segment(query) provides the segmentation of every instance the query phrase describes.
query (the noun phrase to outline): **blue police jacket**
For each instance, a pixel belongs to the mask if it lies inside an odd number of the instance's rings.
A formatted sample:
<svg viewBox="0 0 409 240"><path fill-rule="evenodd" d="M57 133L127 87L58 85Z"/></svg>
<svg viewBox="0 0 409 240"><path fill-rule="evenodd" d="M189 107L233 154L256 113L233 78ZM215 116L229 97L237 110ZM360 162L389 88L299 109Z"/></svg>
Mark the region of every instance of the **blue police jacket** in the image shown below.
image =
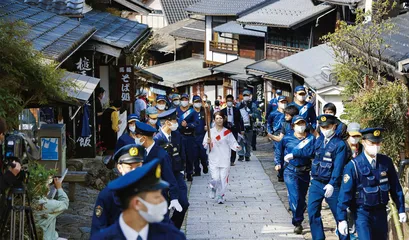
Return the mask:
<svg viewBox="0 0 409 240"><path fill-rule="evenodd" d="M276 98L272 98L269 103L267 107L267 111L266 112L267 116L272 112L276 111L278 107L278 99Z"/></svg>
<svg viewBox="0 0 409 240"><path fill-rule="evenodd" d="M120 205L119 199L115 196L114 192L105 187L99 194L96 201L93 215L92 220L91 231L91 235L95 234L102 231L110 226L115 223L118 219L122 211Z"/></svg>
<svg viewBox="0 0 409 240"><path fill-rule="evenodd" d="M180 133L177 131L172 131L171 133L171 137L172 149L168 149L168 153L172 160L172 170L176 172L184 171L185 163L186 158L185 151L183 151L182 137ZM159 130L159 131L154 137L155 142L161 146L163 146L168 143L169 143L169 141L165 134L164 134L162 130Z"/></svg>
<svg viewBox="0 0 409 240"><path fill-rule="evenodd" d="M271 112L268 116L267 123L267 129L268 133L272 134L276 133L280 133L282 125L282 124L285 120L285 116L284 113L277 111L273 111L275 112Z"/></svg>
<svg viewBox="0 0 409 240"><path fill-rule="evenodd" d="M179 195L179 190L177 182L173 173L172 166L172 162L171 158L167 152L167 151L160 147L158 143L155 142L154 145L150 151L148 155L147 156L145 151L144 159L144 163L147 163L157 158L161 160L161 165L162 169L161 174L161 178L165 181L169 183L169 190L170 200L178 199ZM165 198L167 198L168 194L164 194Z"/></svg>
<svg viewBox="0 0 409 240"><path fill-rule="evenodd" d="M148 236L148 240L185 240L186 238L184 234L171 224L163 223L150 223L149 226ZM104 231L94 235L91 238L91 240L127 240L124 235L121 229L119 224L119 220L112 225Z"/></svg>
<svg viewBox="0 0 409 240"><path fill-rule="evenodd" d="M315 147L315 143L316 139L313 135L308 133L306 137L300 140L293 134L289 134L284 136L282 140L280 141L275 149L275 163L282 165L284 164L284 157L288 154L292 153L294 158L290 160L289 163L290 164L297 167L302 166L307 166L311 165L311 160L314 156Z"/></svg>
<svg viewBox="0 0 409 240"><path fill-rule="evenodd" d="M178 116L179 131L184 134L193 134L193 133L195 130L197 123L197 112L192 108L194 107L190 107L185 111L184 111L179 107L176 108L177 118ZM186 127L183 127L182 124L183 121L186 121L187 125Z"/></svg>
<svg viewBox="0 0 409 240"><path fill-rule="evenodd" d="M200 110L200 112L195 111L196 113L196 118L195 135L197 136L204 135L206 132L204 128L206 124L205 113L203 106Z"/></svg>
<svg viewBox="0 0 409 240"><path fill-rule="evenodd" d="M281 133L285 135L289 134L293 134L293 130L291 126L291 120L289 121L283 121L282 124L281 129Z"/></svg>
<svg viewBox="0 0 409 240"><path fill-rule="evenodd" d="M341 139L335 136L332 137L325 147L324 144L324 137L321 135L317 140L315 144L315 157L312 163L311 170L311 174L312 178L329 184L335 187L339 187L341 183L342 172L345 165L348 160L347 157L347 148L345 142Z"/></svg>
<svg viewBox="0 0 409 240"><path fill-rule="evenodd" d="M115 152L124 146L131 144L135 144L135 139L130 136L127 132L123 134L118 140L115 147Z"/></svg>
<svg viewBox="0 0 409 240"><path fill-rule="evenodd" d="M363 152L345 166L343 174L343 179L338 200L338 206L337 210L338 220L342 221L347 219L347 208L355 209L360 208L369 211L374 208L385 207L389 200L389 192L400 213L405 212L405 202L403 193L395 168L391 159L385 155L379 154L376 157L376 169L373 170L365 154Z"/></svg>
<svg viewBox="0 0 409 240"><path fill-rule="evenodd" d="M303 117L313 129L316 129L317 120L316 118L316 114L313 106L311 103L307 103L302 106L299 105L294 102L293 102L288 105L291 105L296 106L299 110L299 115Z"/></svg>

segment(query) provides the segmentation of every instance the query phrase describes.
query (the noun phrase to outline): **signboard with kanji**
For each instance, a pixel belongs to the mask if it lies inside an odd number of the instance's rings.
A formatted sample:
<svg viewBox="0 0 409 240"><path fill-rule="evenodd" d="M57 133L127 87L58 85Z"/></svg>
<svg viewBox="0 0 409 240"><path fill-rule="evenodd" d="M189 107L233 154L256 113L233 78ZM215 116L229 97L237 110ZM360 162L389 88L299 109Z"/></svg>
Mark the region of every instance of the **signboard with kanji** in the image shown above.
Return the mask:
<svg viewBox="0 0 409 240"><path fill-rule="evenodd" d="M135 85L134 81L134 77L133 66L119 66L118 69L118 90L120 98L124 103L130 103L134 102L134 97L135 93L134 86Z"/></svg>

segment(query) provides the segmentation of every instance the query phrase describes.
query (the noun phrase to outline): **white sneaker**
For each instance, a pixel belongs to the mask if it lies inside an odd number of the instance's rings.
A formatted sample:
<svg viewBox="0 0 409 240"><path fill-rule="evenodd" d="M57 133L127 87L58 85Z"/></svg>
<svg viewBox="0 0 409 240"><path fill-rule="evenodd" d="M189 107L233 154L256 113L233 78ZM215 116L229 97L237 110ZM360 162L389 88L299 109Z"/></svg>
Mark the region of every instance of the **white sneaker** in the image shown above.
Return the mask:
<svg viewBox="0 0 409 240"><path fill-rule="evenodd" d="M218 204L223 204L224 202L224 200L222 196L219 196L217 200Z"/></svg>
<svg viewBox="0 0 409 240"><path fill-rule="evenodd" d="M216 189L215 188L211 188L211 190L209 194L209 196L212 200L213 199L216 197Z"/></svg>

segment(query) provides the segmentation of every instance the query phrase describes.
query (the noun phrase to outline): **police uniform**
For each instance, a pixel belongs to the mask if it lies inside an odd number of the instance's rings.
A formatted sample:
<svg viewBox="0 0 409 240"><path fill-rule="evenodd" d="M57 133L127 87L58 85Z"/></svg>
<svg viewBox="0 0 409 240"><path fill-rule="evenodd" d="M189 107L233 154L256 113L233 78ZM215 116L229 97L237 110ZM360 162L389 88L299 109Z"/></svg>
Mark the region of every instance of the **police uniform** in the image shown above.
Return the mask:
<svg viewBox="0 0 409 240"><path fill-rule="evenodd" d="M277 89L276 92L277 97L272 98L269 103L268 108L267 106L266 116L268 116L273 112L277 110L278 106L278 102L279 102L278 98L282 95L282 91L279 89Z"/></svg>
<svg viewBox="0 0 409 240"><path fill-rule="evenodd" d="M377 154L374 160L364 151L346 165L343 173L343 177L338 204L338 220L342 222L347 220L347 210L348 208L355 213L356 231L360 240L371 240L375 239L379 240L388 239L388 227L386 206L389 200L389 192L397 208L400 216L406 221L405 208L404 204L405 202L401 186L391 158L381 154ZM363 138L375 143L382 142L383 128L369 128L361 130Z"/></svg>
<svg viewBox="0 0 409 240"><path fill-rule="evenodd" d="M103 231L117 221L119 216L122 211L121 209L119 200L115 196L113 191L112 191L106 186L99 194L97 198L92 219L91 231L91 235ZM125 163L130 164L134 163L143 162L143 157L141 149L137 145L133 144L129 144L119 149L115 154L113 158L116 163L120 164Z"/></svg>
<svg viewBox="0 0 409 240"><path fill-rule="evenodd" d="M178 201L179 195L179 187L177 182L173 173L172 164L172 160L167 151L162 148L158 143L154 141L152 145L146 148L145 147L144 159L144 163L148 163L154 159L160 159L162 168L161 174L161 178L165 180L165 181L169 183L169 190L164 190L163 195L167 201L170 201L172 205L172 203L176 203L181 206ZM143 135L145 136L152 137L155 132L156 134L156 129L155 129L147 124L139 122L137 122L136 129L137 134ZM164 221L169 221L169 215L167 214Z"/></svg>
<svg viewBox="0 0 409 240"><path fill-rule="evenodd" d="M312 104L307 102L303 105L301 106L294 102L293 102L288 105L293 105L297 107L299 110L299 115L306 119L306 120L308 124L312 129L316 129L316 123L317 119L316 114L314 108ZM301 91L305 92L305 87L303 86L297 86L294 91L296 92L300 92Z"/></svg>
<svg viewBox="0 0 409 240"><path fill-rule="evenodd" d="M161 180L161 167L159 159L155 159L150 162L145 164L141 167L111 182L108 186L109 190L115 192L118 197L122 201L126 201L126 199L133 198L139 193L163 189L167 188L169 186L167 182ZM138 240L185 240L186 238L183 233L170 224L162 223L148 223L143 229L147 229L147 233L142 231L138 232L125 223L121 214L118 220L112 225L102 232L96 234L91 237L92 240L125 240L129 239ZM124 212L128 211L132 212L134 209L124 209Z"/></svg>
<svg viewBox="0 0 409 240"><path fill-rule="evenodd" d="M182 148L182 138L180 134L177 130L167 134L161 128L158 133L155 135L154 140L168 152L172 162L172 170L177 183L179 188L179 195L178 200L183 209L182 212L174 211L173 215L171 219L177 228L180 229L182 225L185 215L188 209L189 205L187 194L187 186L184 180L185 158L184 152ZM172 120L176 120L176 109L174 108L157 115L159 119Z"/></svg>
<svg viewBox="0 0 409 240"><path fill-rule="evenodd" d="M159 112L157 108L153 107L148 107L146 111L147 119L146 123L154 128L158 130L160 126L160 124L158 120L158 116Z"/></svg>
<svg viewBox="0 0 409 240"><path fill-rule="evenodd" d="M128 126L125 132L124 132L118 140L115 147L115 152L116 152L121 148L126 145L135 143L135 139L130 135L131 133L129 128ZM135 121L133 122L139 121L139 120L136 114L130 114L127 119L128 124L129 123Z"/></svg>
<svg viewBox="0 0 409 240"><path fill-rule="evenodd" d="M194 151L195 149L192 143L195 142L195 128L197 124L196 119L197 119L196 112L192 107L188 107L185 111L181 109L181 106L176 108L177 118L178 116L179 131L182 135L182 144L185 151L186 157L186 174L188 181L192 180L193 171L194 167L194 159L196 155ZM182 94L181 99L185 98L185 99L189 100L189 94ZM187 124L184 128L181 123L185 120Z"/></svg>
<svg viewBox="0 0 409 240"><path fill-rule="evenodd" d="M293 214L292 223L296 228L301 228L297 234L301 234L302 229L301 224L304 219L304 213L306 206L306 197L310 180L311 159L314 157L315 147L315 137L311 134L307 132L305 138L301 139L297 138L294 134L285 135L281 141L277 143L275 150L275 164L277 165L284 166L284 181L287 187L289 195L289 202L290 208ZM307 122L299 115L293 117L292 123L294 124L300 121ZM288 156L288 162L283 161Z"/></svg>
<svg viewBox="0 0 409 240"><path fill-rule="evenodd" d="M282 123L285 121L285 117L284 113L277 110L276 111L272 111L268 116L267 121L267 132L272 135L277 136L281 134ZM282 181L284 168L282 168L278 173L277 177ZM286 96L279 96L278 98L278 102L281 101L286 100ZM273 142L273 149L277 149L278 142L274 141Z"/></svg>
<svg viewBox="0 0 409 240"><path fill-rule="evenodd" d="M206 123L205 114L205 110L202 106L198 112L196 108L193 109L196 111L196 116L195 139L194 150L193 152L195 153L194 160L194 172L195 172L194 176L199 176L201 175L201 171L200 164L202 164L203 169L203 173L207 174L208 172L208 157L205 149L202 144L202 142L206 133L205 129ZM195 95L194 97L193 95L193 102L198 101L202 104L202 100L199 95Z"/></svg>
<svg viewBox="0 0 409 240"><path fill-rule="evenodd" d="M156 107L158 111L157 113L159 114L165 111L167 102L166 100L166 96L162 95L157 95L156 100ZM162 101L163 103L164 104L160 104L165 106L163 109L158 108L159 106L157 105L160 105L159 102Z"/></svg>
<svg viewBox="0 0 409 240"><path fill-rule="evenodd" d="M334 131L333 135L326 138L322 135L320 135L315 144L315 157L312 163L311 170L311 175L312 179L309 191L308 202L308 213L311 232L313 239L325 239L324 231L321 216L321 205L324 198L328 204L333 215L336 220L338 194L341 183L342 172L347 160L347 148L345 142L336 136ZM330 124L336 124L336 117L328 114L324 114L318 117L319 125L324 127ZM325 197L326 192L331 196ZM347 238L344 236L340 236L341 239ZM332 194L329 193L332 188Z"/></svg>
<svg viewBox="0 0 409 240"><path fill-rule="evenodd" d="M169 103L169 108L167 109L177 108L180 104L180 98L181 98L180 94L174 93L171 98L172 102L171 100L171 103Z"/></svg>

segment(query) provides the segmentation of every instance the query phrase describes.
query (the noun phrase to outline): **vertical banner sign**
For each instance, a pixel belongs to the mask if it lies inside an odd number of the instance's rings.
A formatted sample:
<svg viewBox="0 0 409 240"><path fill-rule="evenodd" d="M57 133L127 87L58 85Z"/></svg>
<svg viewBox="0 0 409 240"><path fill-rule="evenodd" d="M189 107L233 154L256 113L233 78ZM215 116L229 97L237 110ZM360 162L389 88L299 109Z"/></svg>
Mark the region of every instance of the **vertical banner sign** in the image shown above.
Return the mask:
<svg viewBox="0 0 409 240"><path fill-rule="evenodd" d="M259 83L258 81L255 87L256 92L256 96L257 100L259 103L264 103L265 99L264 101L264 83L263 81L259 81Z"/></svg>
<svg viewBox="0 0 409 240"><path fill-rule="evenodd" d="M92 76L92 70L91 66L90 59L84 56L79 58L78 62L75 63L77 72L82 75Z"/></svg>
<svg viewBox="0 0 409 240"><path fill-rule="evenodd" d="M127 103L133 103L134 101L134 97L135 93L134 86L135 85L134 78L133 66L119 66L118 73L119 71L118 78L118 91L119 95L121 98L122 102Z"/></svg>

